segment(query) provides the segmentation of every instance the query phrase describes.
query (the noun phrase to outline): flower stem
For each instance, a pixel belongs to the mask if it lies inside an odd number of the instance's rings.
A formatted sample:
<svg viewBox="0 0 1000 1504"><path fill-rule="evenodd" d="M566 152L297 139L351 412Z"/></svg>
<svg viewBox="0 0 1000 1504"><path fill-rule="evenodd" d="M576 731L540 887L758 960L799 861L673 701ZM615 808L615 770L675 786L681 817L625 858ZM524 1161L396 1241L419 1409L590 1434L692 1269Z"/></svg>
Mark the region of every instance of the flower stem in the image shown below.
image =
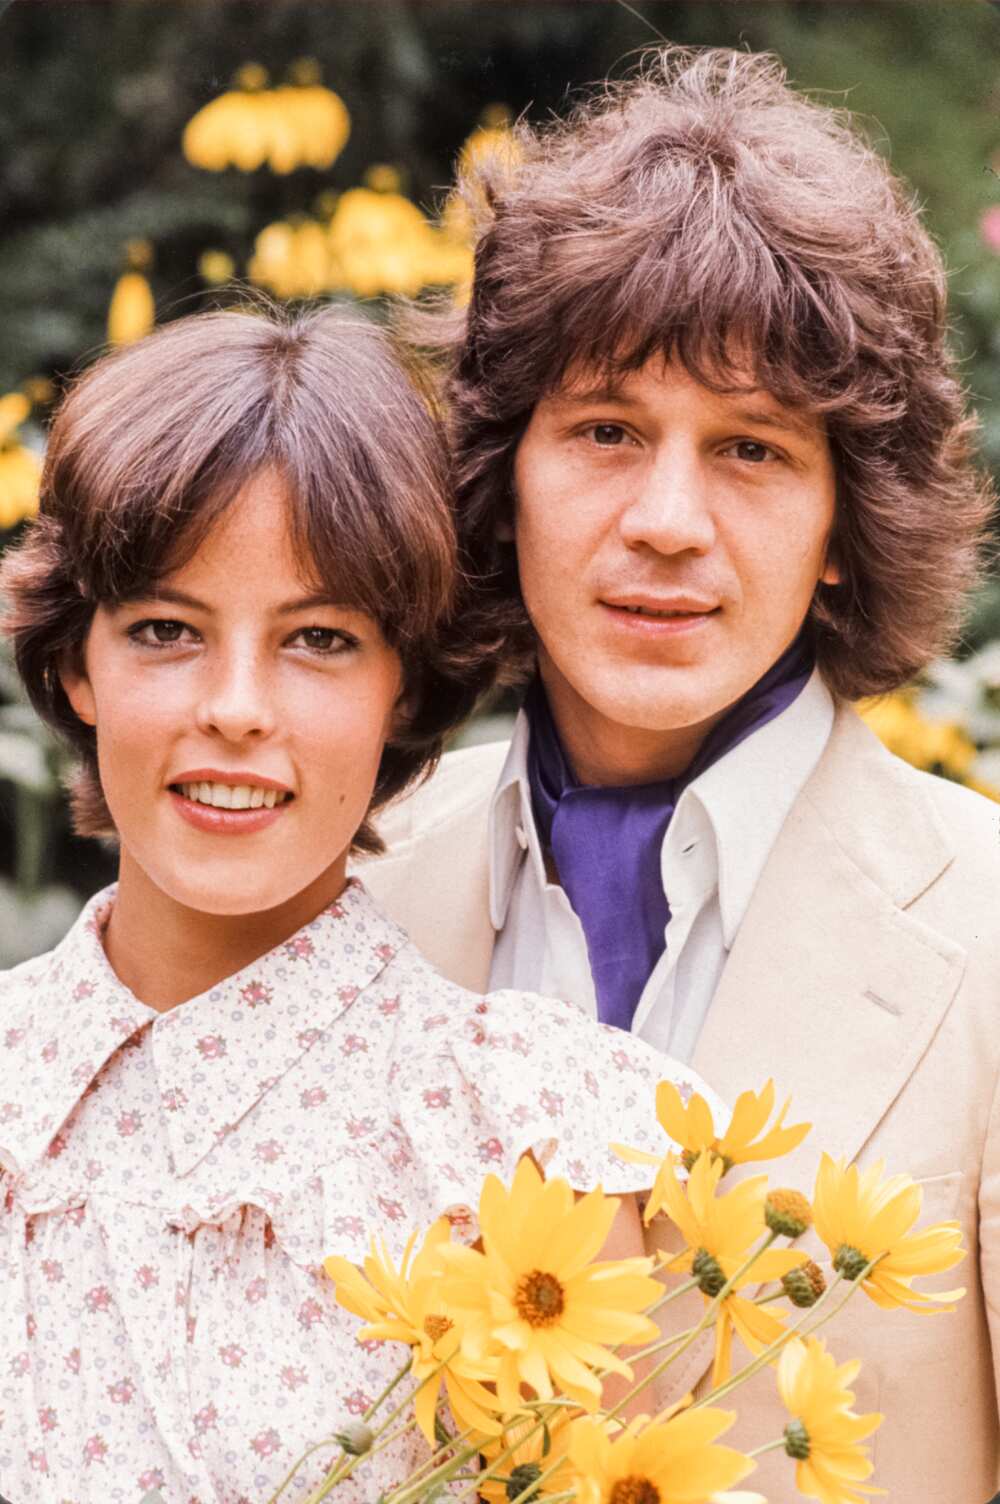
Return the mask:
<svg viewBox="0 0 1000 1504"><path fill-rule="evenodd" d="M332 1490L338 1484L350 1475L368 1453L344 1454L334 1465L316 1490L306 1499L305 1504L319 1504ZM436 1380L446 1365L446 1360L428 1373L424 1378L388 1415L372 1436L372 1448L379 1439L409 1406L418 1392L427 1384Z"/></svg>
<svg viewBox="0 0 1000 1504"><path fill-rule="evenodd" d="M777 1234L769 1230L750 1256L725 1283L717 1295L712 1299L699 1323L693 1328L679 1345L658 1364L625 1396L606 1414L609 1419L613 1418L639 1393L656 1379L713 1324L724 1300L745 1276L762 1253L766 1251L776 1239Z"/></svg>
<svg viewBox="0 0 1000 1504"><path fill-rule="evenodd" d="M769 1452L774 1451L785 1446L785 1437L783 1436L773 1441L762 1445L744 1454L747 1458L755 1458Z"/></svg>
<svg viewBox="0 0 1000 1504"><path fill-rule="evenodd" d="M850 1282L850 1288L842 1300L831 1310L826 1311L820 1320L816 1321L815 1317L829 1302L844 1277L840 1271L814 1306L805 1309L796 1322L765 1348L748 1364L710 1394L694 1402L692 1409L702 1407L710 1400L714 1402L754 1375L769 1363L772 1357L782 1349L792 1337L804 1331L809 1335L838 1313L844 1304L851 1298L866 1276L883 1255L879 1256L866 1265L856 1280Z"/></svg>
<svg viewBox="0 0 1000 1504"><path fill-rule="evenodd" d="M479 1450L479 1443L464 1448L454 1456L447 1459L432 1471L423 1475L415 1482L411 1479L407 1481L404 1487L388 1496L392 1504L407 1504L407 1501L417 1499L423 1491L439 1481L447 1481L452 1475L451 1470L463 1467ZM478 1488L479 1477L478 1473L474 1475L475 1481L474 1487Z"/></svg>
<svg viewBox="0 0 1000 1504"><path fill-rule="evenodd" d="M363 1413L362 1419L366 1424L372 1418L380 1406L388 1397L411 1370L412 1360L408 1359L407 1361Z"/></svg>

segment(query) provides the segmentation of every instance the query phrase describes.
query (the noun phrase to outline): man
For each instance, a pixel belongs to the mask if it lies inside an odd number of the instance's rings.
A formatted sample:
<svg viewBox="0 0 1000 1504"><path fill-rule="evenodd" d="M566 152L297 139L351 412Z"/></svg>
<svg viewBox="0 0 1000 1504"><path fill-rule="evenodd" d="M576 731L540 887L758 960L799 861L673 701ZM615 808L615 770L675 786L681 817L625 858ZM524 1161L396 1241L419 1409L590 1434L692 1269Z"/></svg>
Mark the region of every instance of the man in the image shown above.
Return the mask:
<svg viewBox="0 0 1000 1504"><path fill-rule="evenodd" d="M903 189L840 117L793 94L773 58L669 50L629 84L603 92L567 121L532 134L467 195L483 216L471 303L453 337L450 393L464 550L510 675L536 673L510 745L461 751L381 825L389 852L364 878L443 971L474 988L512 986L560 995L692 1062L728 1099L773 1077L815 1131L775 1174L810 1191L820 1150L908 1171L924 1182L924 1220L961 1219L968 1251L958 1312L933 1321L875 1310L860 1294L825 1333L839 1358L863 1358L855 1408L887 1414L872 1449L877 1484L925 1504L985 1504L999 1482L995 1340L1000 1340L1000 1134L993 1123L1000 1050L1000 820L993 804L891 758L859 720L849 702L903 685L952 639L991 502L968 457L969 424L944 344L944 271ZM785 1420L768 1375L741 1393L737 1445L776 1440ZM763 1457L751 1483L775 1503L795 1497L792 1462L777 1451ZM703 1378L704 1345L671 1375L661 1399L679 1396Z"/></svg>

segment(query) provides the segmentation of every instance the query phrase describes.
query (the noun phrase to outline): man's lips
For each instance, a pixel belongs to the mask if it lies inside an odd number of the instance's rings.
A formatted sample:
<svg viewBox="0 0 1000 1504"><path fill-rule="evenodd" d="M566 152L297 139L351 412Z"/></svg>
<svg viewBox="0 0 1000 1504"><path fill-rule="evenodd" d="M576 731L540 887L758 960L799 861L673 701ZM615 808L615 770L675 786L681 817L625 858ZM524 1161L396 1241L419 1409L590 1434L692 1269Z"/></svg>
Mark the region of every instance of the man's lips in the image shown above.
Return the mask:
<svg viewBox="0 0 1000 1504"><path fill-rule="evenodd" d="M706 616L719 609L718 602L711 599L684 595L629 594L625 595L611 595L601 598L601 604L611 609L634 615L641 615L657 619L686 616Z"/></svg>
<svg viewBox="0 0 1000 1504"><path fill-rule="evenodd" d="M603 612L620 630L647 637L662 638L686 634L703 628L721 609L715 602L690 597L630 596L603 598L599 603Z"/></svg>

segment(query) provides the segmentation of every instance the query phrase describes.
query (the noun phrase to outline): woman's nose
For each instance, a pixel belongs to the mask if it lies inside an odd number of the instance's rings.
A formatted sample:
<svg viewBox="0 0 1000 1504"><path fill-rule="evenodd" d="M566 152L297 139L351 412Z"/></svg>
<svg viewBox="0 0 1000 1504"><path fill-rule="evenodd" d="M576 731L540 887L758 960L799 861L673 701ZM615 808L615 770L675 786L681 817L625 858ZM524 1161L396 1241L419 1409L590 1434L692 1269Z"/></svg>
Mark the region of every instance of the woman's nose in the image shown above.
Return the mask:
<svg viewBox="0 0 1000 1504"><path fill-rule="evenodd" d="M268 736L273 729L275 721L272 695L268 677L255 654L246 651L231 654L210 666L199 705L197 718L199 729L233 742Z"/></svg>

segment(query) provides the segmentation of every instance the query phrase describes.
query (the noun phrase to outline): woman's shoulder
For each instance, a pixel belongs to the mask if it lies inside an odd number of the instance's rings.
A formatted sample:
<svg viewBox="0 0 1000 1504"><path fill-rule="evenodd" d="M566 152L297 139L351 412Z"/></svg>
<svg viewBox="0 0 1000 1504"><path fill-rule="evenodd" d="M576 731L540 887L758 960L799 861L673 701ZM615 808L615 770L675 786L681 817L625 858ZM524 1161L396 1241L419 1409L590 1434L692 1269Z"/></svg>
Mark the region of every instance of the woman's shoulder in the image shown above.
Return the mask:
<svg viewBox="0 0 1000 1504"><path fill-rule="evenodd" d="M51 950L21 962L13 967L0 971L0 1016L19 1007L24 1001L34 997L47 980L59 948L55 947Z"/></svg>

